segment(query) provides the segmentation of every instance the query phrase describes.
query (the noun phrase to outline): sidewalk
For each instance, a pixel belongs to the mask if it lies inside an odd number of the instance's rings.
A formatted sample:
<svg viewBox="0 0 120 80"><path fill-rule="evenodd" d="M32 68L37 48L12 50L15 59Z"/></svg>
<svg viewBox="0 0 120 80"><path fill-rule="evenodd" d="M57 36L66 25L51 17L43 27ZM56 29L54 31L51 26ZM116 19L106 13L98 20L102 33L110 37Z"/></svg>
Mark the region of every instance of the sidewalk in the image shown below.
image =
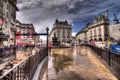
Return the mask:
<svg viewBox="0 0 120 80"><path fill-rule="evenodd" d="M79 47L78 49L78 47L72 51L71 49L71 53L69 52L70 56L71 54L72 52L73 59L71 60L60 62L58 66L56 66L60 68L56 69L54 61L55 57L51 56L49 60L48 67L48 80L117 80L117 79L97 58L92 52L91 49L88 48L83 46L84 47ZM64 50L64 53L63 53L62 49L60 49L56 51L54 50L51 51L55 52L53 54L57 53L62 52L62 54L63 54L68 53L66 52L70 51L70 49L68 49ZM58 60L60 59L55 59Z"/></svg>
<svg viewBox="0 0 120 80"><path fill-rule="evenodd" d="M29 56L32 52L32 50L28 50L24 51L23 50L19 51L16 51L16 60L21 60L27 57L28 57L28 54Z"/></svg>

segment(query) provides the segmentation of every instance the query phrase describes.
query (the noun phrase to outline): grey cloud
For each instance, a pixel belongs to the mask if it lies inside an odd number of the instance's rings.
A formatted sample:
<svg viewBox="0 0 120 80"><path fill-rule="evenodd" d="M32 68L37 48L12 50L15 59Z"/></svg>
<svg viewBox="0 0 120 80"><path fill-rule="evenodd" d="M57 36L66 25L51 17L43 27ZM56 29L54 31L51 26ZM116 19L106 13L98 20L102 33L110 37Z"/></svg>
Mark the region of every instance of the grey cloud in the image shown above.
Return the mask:
<svg viewBox="0 0 120 80"><path fill-rule="evenodd" d="M36 30L41 31L43 31L43 26L47 26L47 25L51 27L53 23L53 21L57 18L61 19L59 20L64 20L66 19L71 22L74 21L72 22L76 21L80 22L84 21L83 22L90 20L96 15L97 15L102 12L115 6L116 2L117 4L119 0L114 1L112 0L18 0L18 7L20 8L20 12L17 13L17 19L21 20L20 21L28 23L28 22L33 23L34 23Z"/></svg>

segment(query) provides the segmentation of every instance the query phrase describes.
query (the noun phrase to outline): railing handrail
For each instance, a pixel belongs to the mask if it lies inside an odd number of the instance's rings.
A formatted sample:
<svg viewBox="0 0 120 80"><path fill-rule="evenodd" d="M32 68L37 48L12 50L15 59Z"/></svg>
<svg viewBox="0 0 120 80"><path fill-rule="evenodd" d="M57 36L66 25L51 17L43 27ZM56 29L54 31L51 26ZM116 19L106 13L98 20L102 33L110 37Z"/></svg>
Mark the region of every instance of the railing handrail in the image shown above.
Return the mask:
<svg viewBox="0 0 120 80"><path fill-rule="evenodd" d="M21 64L27 60L32 56L33 56L32 53L31 55L21 61L14 66L12 66L14 67L9 70L5 72L7 73L4 73L1 77L0 75L0 79L2 79L4 77L16 68Z"/></svg>
<svg viewBox="0 0 120 80"><path fill-rule="evenodd" d="M110 53L112 53L116 54L120 56L120 53L110 51Z"/></svg>
<svg viewBox="0 0 120 80"><path fill-rule="evenodd" d="M40 64L45 57L48 56L47 49L49 48L45 48L37 50L37 49L36 47L36 52L34 53L33 51L31 55L27 56L28 57L21 60L21 61L13 65L13 66L13 67L12 66L12 65L9 65L9 67L12 67L6 70L2 75L1 77L0 75L0 80L7 80L5 79L12 80L29 80L27 79L32 80L33 76L34 75L36 70L38 66L38 64Z"/></svg>

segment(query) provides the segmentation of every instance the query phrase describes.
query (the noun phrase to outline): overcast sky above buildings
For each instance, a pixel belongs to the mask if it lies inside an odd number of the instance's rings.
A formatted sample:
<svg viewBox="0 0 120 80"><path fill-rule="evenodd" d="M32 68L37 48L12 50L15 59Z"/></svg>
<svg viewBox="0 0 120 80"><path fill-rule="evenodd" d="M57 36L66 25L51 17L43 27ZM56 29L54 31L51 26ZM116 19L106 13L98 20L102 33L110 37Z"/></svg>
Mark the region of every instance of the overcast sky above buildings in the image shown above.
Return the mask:
<svg viewBox="0 0 120 80"><path fill-rule="evenodd" d="M120 4L120 0L18 0L18 4L17 5L20 11L18 12L17 13L17 19L24 23L33 23L35 27L35 30L40 33L41 32L45 32L45 28L48 26L50 29L51 30L53 24L56 18L57 18L64 21L65 19L68 20L69 23L73 25L73 33L75 33L79 31L79 30L85 26L85 24L92 21L94 17L95 16L99 14L104 12L105 10L109 10L110 14L108 15L112 18L114 16L112 16L114 12L117 14L117 10L119 10L118 4L119 6Z"/></svg>

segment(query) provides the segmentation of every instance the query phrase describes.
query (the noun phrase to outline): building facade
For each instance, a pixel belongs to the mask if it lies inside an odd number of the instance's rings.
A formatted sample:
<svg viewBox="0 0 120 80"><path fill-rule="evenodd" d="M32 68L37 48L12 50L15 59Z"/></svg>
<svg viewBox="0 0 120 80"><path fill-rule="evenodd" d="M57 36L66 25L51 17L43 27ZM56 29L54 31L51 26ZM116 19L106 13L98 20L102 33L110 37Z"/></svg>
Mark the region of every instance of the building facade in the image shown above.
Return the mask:
<svg viewBox="0 0 120 80"><path fill-rule="evenodd" d="M56 19L55 24L54 22L52 30L49 36L49 41L51 42L53 37L54 37L55 34L58 39L58 41L62 43L62 42L66 42L64 43L68 42L68 44L71 40L72 36L72 26L70 24L69 25L67 21L65 21L63 22Z"/></svg>
<svg viewBox="0 0 120 80"><path fill-rule="evenodd" d="M108 15L108 11L107 11L103 14L105 15L100 15L95 17L94 21L92 23L88 23L85 27L76 34L76 39L77 41L81 40L86 41L94 40L101 41L106 41L108 39L109 35L109 22Z"/></svg>
<svg viewBox="0 0 120 80"><path fill-rule="evenodd" d="M113 23L109 25L109 29L110 39L113 40L120 40L120 23Z"/></svg>
<svg viewBox="0 0 120 80"><path fill-rule="evenodd" d="M12 38L13 38L14 33L11 28L14 28L14 24L16 19L16 11L19 11L16 5L17 4L17 0L0 0L0 22L2 22L2 24L0 25L2 29L2 34L8 35L8 42L9 44Z"/></svg>

